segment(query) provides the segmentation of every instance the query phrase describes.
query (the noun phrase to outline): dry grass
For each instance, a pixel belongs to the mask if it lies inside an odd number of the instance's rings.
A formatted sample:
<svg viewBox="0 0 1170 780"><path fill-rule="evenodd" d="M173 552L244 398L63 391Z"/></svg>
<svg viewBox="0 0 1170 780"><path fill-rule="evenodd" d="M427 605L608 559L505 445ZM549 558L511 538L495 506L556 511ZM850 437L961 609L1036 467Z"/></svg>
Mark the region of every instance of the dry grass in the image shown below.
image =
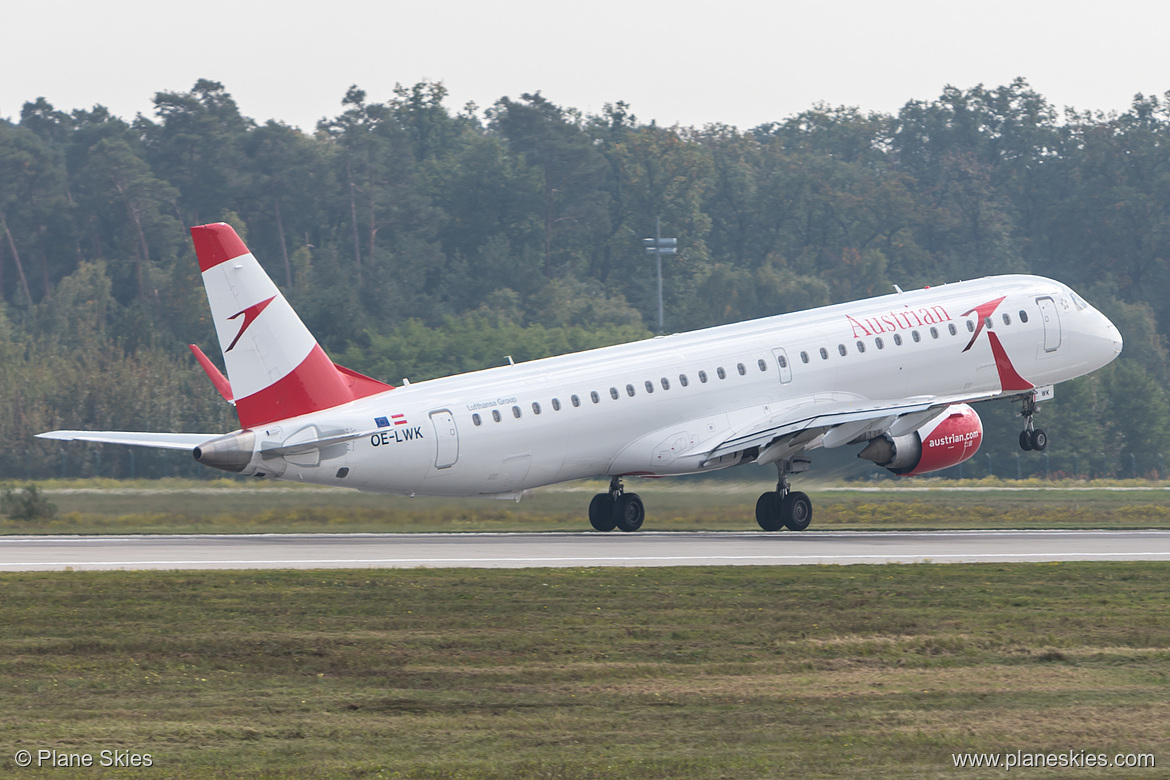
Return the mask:
<svg viewBox="0 0 1170 780"><path fill-rule="evenodd" d="M954 751L1166 752L1170 745L1170 622L1165 621L1165 564L1089 563L1079 564L643 569L8 574L0 576L0 753L6 761L20 747L92 751L110 745L153 753L157 763L148 770L118 770L117 777L571 778L952 777ZM1102 770L1078 770L1076 777L1135 776ZM1015 770L1012 777L1056 776Z"/></svg>
<svg viewBox="0 0 1170 780"><path fill-rule="evenodd" d="M418 499L267 483L235 483L223 480L211 483L169 481L134 483L128 487L99 482L47 483L42 487L59 510L57 518L20 521L0 517L0 533L113 533L465 531L574 531L588 528L586 509L590 495L604 487L601 483L576 483L533 492L520 503L486 499ZM814 528L848 530L1009 528L1170 528L1170 491L1159 486L1073 486L1020 489L1000 484L978 484L961 491L937 486L937 481L920 481L901 489L872 490L828 485L810 489L814 502ZM630 480L629 487L643 495L647 508L646 530L755 530L754 507L758 493L771 488L767 484L719 481Z"/></svg>

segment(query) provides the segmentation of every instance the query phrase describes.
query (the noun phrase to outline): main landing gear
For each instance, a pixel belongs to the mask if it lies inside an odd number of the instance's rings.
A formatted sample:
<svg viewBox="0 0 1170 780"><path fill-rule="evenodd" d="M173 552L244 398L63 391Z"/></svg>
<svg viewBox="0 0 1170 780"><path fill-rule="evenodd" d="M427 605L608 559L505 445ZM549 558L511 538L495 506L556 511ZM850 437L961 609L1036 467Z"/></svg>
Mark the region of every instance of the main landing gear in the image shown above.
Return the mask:
<svg viewBox="0 0 1170 780"><path fill-rule="evenodd" d="M806 471L810 465L810 461L802 458L794 458L777 461L778 476L777 491L761 494L756 505L756 519L761 528L766 531L777 531L787 528L794 531L804 531L812 520L812 508L811 501L805 493L790 490L788 474Z"/></svg>
<svg viewBox="0 0 1170 780"><path fill-rule="evenodd" d="M595 530L605 532L612 531L615 527L624 532L633 532L639 530L645 518L644 503L636 493L625 493L620 477L612 476L608 492L596 494L590 503L589 510L590 523Z"/></svg>
<svg viewBox="0 0 1170 780"><path fill-rule="evenodd" d="M1025 419L1025 429L1020 433L1019 442L1021 449L1025 451L1042 451L1046 449L1048 441L1046 432L1042 429L1034 427L1033 417L1037 410L1035 395L1024 396L1022 409L1020 413Z"/></svg>

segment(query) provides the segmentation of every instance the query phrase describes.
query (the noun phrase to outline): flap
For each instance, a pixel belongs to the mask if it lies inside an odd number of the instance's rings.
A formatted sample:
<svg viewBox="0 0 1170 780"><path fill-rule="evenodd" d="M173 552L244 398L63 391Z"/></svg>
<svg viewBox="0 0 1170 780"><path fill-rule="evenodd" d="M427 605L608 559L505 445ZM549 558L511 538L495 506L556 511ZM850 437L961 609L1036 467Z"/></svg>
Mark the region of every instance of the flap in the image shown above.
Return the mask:
<svg viewBox="0 0 1170 780"><path fill-rule="evenodd" d="M823 400L804 398L789 406L729 435L709 453L712 458L757 447L762 449L781 437L804 431L817 434L826 433L839 426L849 426L845 433L852 431L850 438L866 431L865 422L878 423L884 430L894 426L909 414L928 420L931 411L937 411L955 403L970 403L1000 396L1000 391L972 396L922 396L890 400L843 399L827 397ZM810 441L816 436L807 436L806 440Z"/></svg>

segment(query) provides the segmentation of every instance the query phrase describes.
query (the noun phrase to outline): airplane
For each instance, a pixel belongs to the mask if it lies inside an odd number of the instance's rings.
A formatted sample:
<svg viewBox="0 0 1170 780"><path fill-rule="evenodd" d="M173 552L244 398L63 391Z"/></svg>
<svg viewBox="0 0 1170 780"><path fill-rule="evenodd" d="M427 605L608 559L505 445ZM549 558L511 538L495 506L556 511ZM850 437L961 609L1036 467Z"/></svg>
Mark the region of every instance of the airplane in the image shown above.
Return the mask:
<svg viewBox="0 0 1170 780"><path fill-rule="evenodd" d="M624 487L623 479L709 472L751 462L777 468L777 488L758 497L755 516L762 530L805 530L813 517L810 498L790 486L789 476L809 469L811 451L861 445L859 456L900 475L920 475L956 465L974 456L983 438L982 422L970 403L995 398L1020 400L1024 426L1018 443L1025 449L1045 450L1048 436L1032 422L1038 403L1052 398L1054 385L1104 367L1121 353L1123 339L1115 325L1066 285L1037 275L1005 275L958 282L780 315L423 381L394 387L333 363L231 226L221 223L192 227L191 232L227 373L222 373L195 344L189 348L223 397L235 406L241 428L227 434L57 430L39 437L190 451L201 464L235 474L405 495L518 497L531 488L590 477L610 477L609 489L592 497L587 516L596 531L638 531L646 517L643 501Z"/></svg>

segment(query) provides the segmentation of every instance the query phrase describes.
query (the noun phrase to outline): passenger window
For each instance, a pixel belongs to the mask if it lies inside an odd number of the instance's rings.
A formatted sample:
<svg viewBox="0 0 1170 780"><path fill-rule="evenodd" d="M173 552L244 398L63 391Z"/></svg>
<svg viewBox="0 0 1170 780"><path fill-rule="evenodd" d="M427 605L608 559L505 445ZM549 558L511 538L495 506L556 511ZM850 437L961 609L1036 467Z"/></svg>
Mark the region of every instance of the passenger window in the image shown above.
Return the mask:
<svg viewBox="0 0 1170 780"><path fill-rule="evenodd" d="M537 402L532 402L532 409L534 414L539 415L541 412L541 405Z"/></svg>
<svg viewBox="0 0 1170 780"><path fill-rule="evenodd" d="M1005 325L1011 325L1011 319L1009 314L1005 312L1002 315L1002 319Z"/></svg>
<svg viewBox="0 0 1170 780"><path fill-rule="evenodd" d="M875 344L876 348L880 350L884 348L884 340L880 337L875 337Z"/></svg>
<svg viewBox="0 0 1170 780"><path fill-rule="evenodd" d="M644 384L647 393L654 393L654 385L650 380L646 380Z"/></svg>
<svg viewBox="0 0 1170 780"><path fill-rule="evenodd" d="M765 373L767 370L767 365L764 359L759 359L757 364L760 371ZM780 356L779 360L781 361L781 367L785 367L786 361L784 357Z"/></svg>
<svg viewBox="0 0 1170 780"><path fill-rule="evenodd" d="M781 369L787 368L788 364L786 357L787 356L781 355L778 358L778 364ZM760 362L761 371L765 369L765 364L762 359ZM802 353L805 359L805 362L807 362L807 357L806 353Z"/></svg>
<svg viewBox="0 0 1170 780"><path fill-rule="evenodd" d="M894 344L897 346L901 346L903 342L901 335L896 332L893 337Z"/></svg>
<svg viewBox="0 0 1170 780"><path fill-rule="evenodd" d="M948 329L949 333L953 336L957 335L957 330L954 323L948 324Z"/></svg>
<svg viewBox="0 0 1170 780"><path fill-rule="evenodd" d="M864 353L865 349L865 345L863 341L859 340L856 342L856 346L859 353Z"/></svg>
<svg viewBox="0 0 1170 780"><path fill-rule="evenodd" d="M809 357L807 351L801 351L800 355L802 362L806 364L809 363Z"/></svg>
<svg viewBox="0 0 1170 780"><path fill-rule="evenodd" d="M741 376L746 375L746 367L742 362L737 365L737 371Z"/></svg>
<svg viewBox="0 0 1170 780"><path fill-rule="evenodd" d="M939 338L939 332L936 327L932 326L930 329L930 334L933 339Z"/></svg>
<svg viewBox="0 0 1170 780"><path fill-rule="evenodd" d="M594 404L598 404L600 400L600 397L597 391L590 391L590 399Z"/></svg>
<svg viewBox="0 0 1170 780"><path fill-rule="evenodd" d="M975 332L975 327L974 322L971 320L967 320L966 325L969 332Z"/></svg>
<svg viewBox="0 0 1170 780"><path fill-rule="evenodd" d="M477 413L473 413L472 417L473 423L477 427L481 425L482 421L481 416Z"/></svg>
<svg viewBox="0 0 1170 780"><path fill-rule="evenodd" d="M663 377L659 380L664 390L669 390L670 386L669 380L665 377Z"/></svg>
<svg viewBox="0 0 1170 780"><path fill-rule="evenodd" d="M571 404L575 407L580 407L580 400L578 396L574 394L575 395L571 395Z"/></svg>
<svg viewBox="0 0 1170 780"><path fill-rule="evenodd" d="M497 423L501 421L501 417L500 413L498 409L492 409L492 416L493 420Z"/></svg>
<svg viewBox="0 0 1170 780"><path fill-rule="evenodd" d="M609 390L612 399L616 400L619 398L620 394L616 387L611 387Z"/></svg>
<svg viewBox="0 0 1170 780"><path fill-rule="evenodd" d="M700 370L698 373L698 376L701 383L705 383L708 381L708 377L705 371Z"/></svg>
<svg viewBox="0 0 1170 780"><path fill-rule="evenodd" d="M631 384L626 384L626 390L629 397L634 397L636 392L634 386Z"/></svg>
<svg viewBox="0 0 1170 780"><path fill-rule="evenodd" d="M829 359L829 354L826 348L822 347L819 351L821 357L825 360Z"/></svg>
<svg viewBox="0 0 1170 780"><path fill-rule="evenodd" d="M518 419L521 417L521 410L519 406L513 406L512 409L513 416Z"/></svg>
<svg viewBox="0 0 1170 780"><path fill-rule="evenodd" d="M689 383L686 374L680 374L678 378L679 382L682 387L687 387Z"/></svg>
<svg viewBox="0 0 1170 780"><path fill-rule="evenodd" d="M718 367L716 371L718 378L722 380L726 378L726 373L723 367Z"/></svg>
<svg viewBox="0 0 1170 780"><path fill-rule="evenodd" d="M993 323L992 318L989 316L985 318L985 326L989 329L993 328Z"/></svg>
<svg viewBox="0 0 1170 780"><path fill-rule="evenodd" d="M843 344L839 344L838 351L841 356L847 356L847 347Z"/></svg>
<svg viewBox="0 0 1170 780"><path fill-rule="evenodd" d="M553 398L551 402L552 407L554 411L558 411L562 408L558 398Z"/></svg>
<svg viewBox="0 0 1170 780"><path fill-rule="evenodd" d="M1028 316L1026 310L1020 310L1018 313L1021 323L1028 323Z"/></svg>
<svg viewBox="0 0 1170 780"><path fill-rule="evenodd" d="M918 343L921 339L919 332L916 330L912 330L911 337L914 342Z"/></svg>

